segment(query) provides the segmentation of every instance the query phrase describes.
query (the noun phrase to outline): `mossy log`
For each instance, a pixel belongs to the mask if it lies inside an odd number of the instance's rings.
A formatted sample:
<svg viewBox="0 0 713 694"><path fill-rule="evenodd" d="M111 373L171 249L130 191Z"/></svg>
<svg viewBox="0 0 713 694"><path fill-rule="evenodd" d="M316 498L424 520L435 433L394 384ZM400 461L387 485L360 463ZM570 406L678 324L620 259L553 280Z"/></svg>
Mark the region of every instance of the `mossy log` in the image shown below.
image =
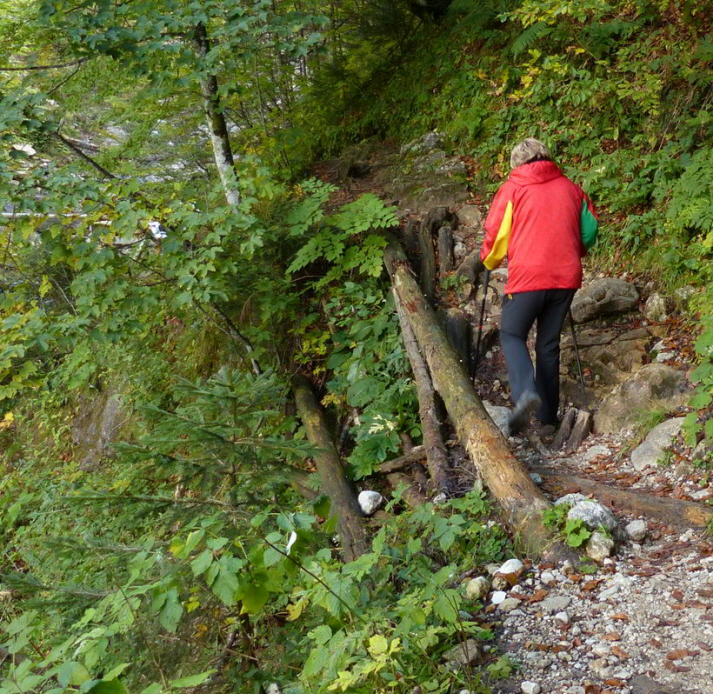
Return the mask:
<svg viewBox="0 0 713 694"><path fill-rule="evenodd" d="M486 411L477 395L464 367L449 344L443 330L439 327L434 311L425 299L414 278L402 249L394 237L385 252L385 261L394 286L430 371L435 388L442 398L459 437L484 483L504 512L506 521L520 537L529 551L540 554L553 541L542 521L542 513L551 505L531 479L527 471L511 452L507 442Z"/></svg>
<svg viewBox="0 0 713 694"><path fill-rule="evenodd" d="M416 338L406 317L398 294L394 291L394 298L406 350L412 369L416 385L419 405L419 414L427 460L427 465L434 491L447 493L451 491L450 467L445 446L442 437L437 412L435 399L436 395L427 365L420 351Z"/></svg>
<svg viewBox="0 0 713 694"><path fill-rule="evenodd" d="M298 414L304 424L309 442L317 449L314 458L320 481L320 488L331 499L331 513L337 516L337 526L342 541L344 558L348 561L355 559L368 549L368 540L363 521L363 516L355 494L346 476L343 464L335 445L323 413L308 379L300 374L292 378L292 386Z"/></svg>

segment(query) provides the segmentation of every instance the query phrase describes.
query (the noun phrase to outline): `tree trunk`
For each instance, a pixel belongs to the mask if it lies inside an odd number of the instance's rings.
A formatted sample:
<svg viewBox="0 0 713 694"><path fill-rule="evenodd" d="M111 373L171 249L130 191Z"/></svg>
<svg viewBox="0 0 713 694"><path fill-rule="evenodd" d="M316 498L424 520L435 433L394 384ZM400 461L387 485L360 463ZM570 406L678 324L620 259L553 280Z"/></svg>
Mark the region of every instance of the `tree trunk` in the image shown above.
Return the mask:
<svg viewBox="0 0 713 694"><path fill-rule="evenodd" d="M214 157L226 199L229 205L238 205L240 198L237 183L237 177L234 166L234 161L226 122L221 106L217 79L214 72L207 72L207 65L202 65L203 73L200 79L200 85ZM194 42L199 59L204 62L210 49L210 44L205 26L201 21L196 27L194 33Z"/></svg>
<svg viewBox="0 0 713 694"><path fill-rule="evenodd" d="M435 388L442 397L459 437L482 479L503 510L510 526L521 536L529 550L539 554L553 541L542 522L542 512L551 505L532 481L528 473L511 452L506 441L482 405L464 368L449 345L443 332L439 327L433 310L426 302L408 267L405 256L397 241L393 238L385 253L385 261L408 322L411 326L430 370Z"/></svg>
<svg viewBox="0 0 713 694"><path fill-rule="evenodd" d="M444 226L439 229L438 234L439 262L439 271L442 276L454 269L454 246L452 229L448 226Z"/></svg>
<svg viewBox="0 0 713 694"><path fill-rule="evenodd" d="M419 406L419 415L421 423L424 446L427 458L427 465L434 488L438 492L449 493L451 485L447 453L441 436L440 425L436 412L435 393L428 368L419 350L418 344L411 328L405 316L404 309L395 290L394 297L404 342L411 366L416 384Z"/></svg>
<svg viewBox="0 0 713 694"><path fill-rule="evenodd" d="M361 510L356 497L345 474L343 464L335 446L324 416L310 383L304 376L298 374L292 378L292 386L298 414L304 423L309 442L318 449L314 458L321 484L321 489L331 498L331 515L336 515L345 559L351 561L366 552L368 539L364 528Z"/></svg>
<svg viewBox="0 0 713 694"><path fill-rule="evenodd" d="M432 235L429 224L425 222L420 225L418 239L419 241L421 265L419 278L421 287L429 302L433 301L435 297L436 281L436 261Z"/></svg>
<svg viewBox="0 0 713 694"><path fill-rule="evenodd" d="M655 519L668 525L684 527L707 527L713 519L713 507L677 499L649 496L639 491L625 490L573 475L538 468L534 470L543 477L548 485L567 493L577 491L594 497L599 501L606 504L616 512L625 511Z"/></svg>

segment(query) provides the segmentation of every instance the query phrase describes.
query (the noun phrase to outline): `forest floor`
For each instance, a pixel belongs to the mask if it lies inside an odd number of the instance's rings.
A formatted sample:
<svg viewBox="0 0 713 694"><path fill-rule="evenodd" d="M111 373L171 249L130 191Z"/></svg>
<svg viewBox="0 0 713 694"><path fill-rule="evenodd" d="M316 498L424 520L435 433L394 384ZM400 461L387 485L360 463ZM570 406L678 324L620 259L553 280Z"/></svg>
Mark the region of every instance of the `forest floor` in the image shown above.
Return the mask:
<svg viewBox="0 0 713 694"><path fill-rule="evenodd" d="M580 573L572 567L524 562L525 569L515 586L509 588L505 610L488 595L482 624L497 633L496 644L485 659L507 655L515 666L512 675L492 684L494 692L550 692L560 694L713 694L713 543L706 529L687 529L683 523L673 528L652 518L631 515L619 508L611 508L621 528L637 518L646 522L645 537L633 540L620 530L615 552L599 563L595 573ZM465 157L447 158L437 146L419 146L405 157L389 145L358 150L345 159L322 162L314 167L313 175L338 186L333 202L337 207L364 193L374 193L397 205L404 223L423 216L430 205L445 205L456 213L456 264L482 241L482 222L488 204L483 194L468 187L474 164ZM536 451L527 438L510 438L515 455L527 468L564 472L623 489L640 491L654 496L705 503L713 498L706 466L696 465L679 432L663 458L646 465L632 463L631 456L646 432L630 424L610 434L591 434L571 453ZM641 303L634 310L580 326L584 337L583 362L592 386L588 404L593 412L617 385L651 362L662 363L652 345L658 341L658 350L669 350L666 365L686 375L692 367L691 335L676 309L661 320L648 320L642 314L647 278L624 277L642 292ZM495 408L508 406L507 370L495 341L491 342L475 376L479 396ZM482 294L466 297L439 285L437 305L462 310L474 324L477 320ZM573 355L570 344L563 340L563 404L583 407L576 377L565 364ZM679 418L687 411L680 398L658 403L666 420ZM544 480L543 489L552 501L571 491ZM497 326L500 301L495 295L488 303L489 325ZM596 384L591 376L600 365L611 378ZM605 276L588 267L584 286ZM607 337L604 357L592 347L602 335ZM451 448L462 464L463 452ZM504 277L493 288L501 291Z"/></svg>

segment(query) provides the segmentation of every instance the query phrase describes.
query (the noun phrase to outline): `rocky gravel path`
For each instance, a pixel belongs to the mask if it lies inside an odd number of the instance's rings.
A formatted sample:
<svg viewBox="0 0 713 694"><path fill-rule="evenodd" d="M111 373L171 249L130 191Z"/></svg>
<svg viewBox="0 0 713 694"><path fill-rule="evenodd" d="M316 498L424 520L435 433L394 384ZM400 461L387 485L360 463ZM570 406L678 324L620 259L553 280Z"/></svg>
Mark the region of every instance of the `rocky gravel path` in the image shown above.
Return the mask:
<svg viewBox="0 0 713 694"><path fill-rule="evenodd" d="M658 541L624 547L617 558L605 560L603 567L594 575L583 575L570 570L545 565L532 567L507 594L517 600L490 607L490 617L498 635L500 650L520 665L516 677L495 688L498 693L518 691L522 682L536 682L542 691L563 694L596 694L608 691L624 694L662 693L668 691L651 683L669 685L671 692L709 694L713 693L713 546L689 531L681 535L669 535Z"/></svg>

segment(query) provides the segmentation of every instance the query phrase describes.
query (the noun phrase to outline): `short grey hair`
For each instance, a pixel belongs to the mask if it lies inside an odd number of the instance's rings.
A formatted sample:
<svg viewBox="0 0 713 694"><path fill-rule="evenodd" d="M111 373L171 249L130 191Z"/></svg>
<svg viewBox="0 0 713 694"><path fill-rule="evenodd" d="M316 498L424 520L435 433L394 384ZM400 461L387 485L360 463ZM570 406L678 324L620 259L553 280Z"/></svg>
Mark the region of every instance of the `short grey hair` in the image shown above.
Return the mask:
<svg viewBox="0 0 713 694"><path fill-rule="evenodd" d="M510 160L511 168L515 168L522 165L533 161L544 160L551 160L551 156L545 144L534 138L528 138L515 146L512 151Z"/></svg>

